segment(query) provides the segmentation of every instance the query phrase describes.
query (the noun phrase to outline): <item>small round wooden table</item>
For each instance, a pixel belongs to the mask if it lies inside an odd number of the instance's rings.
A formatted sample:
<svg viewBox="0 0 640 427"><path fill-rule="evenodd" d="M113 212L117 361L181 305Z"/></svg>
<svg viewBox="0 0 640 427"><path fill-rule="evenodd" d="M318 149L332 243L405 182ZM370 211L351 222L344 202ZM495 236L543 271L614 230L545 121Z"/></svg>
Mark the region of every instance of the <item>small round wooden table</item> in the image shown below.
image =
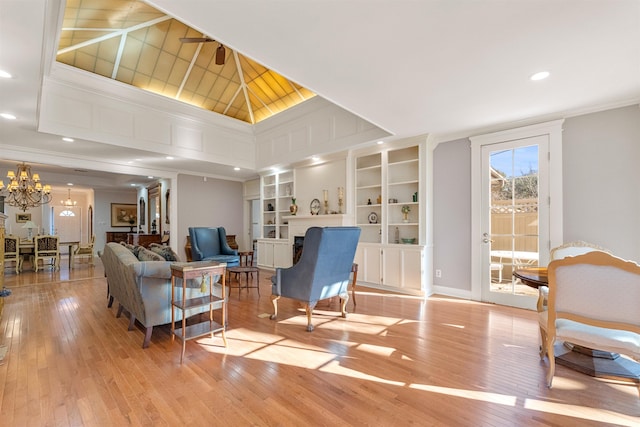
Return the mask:
<svg viewBox="0 0 640 427"><path fill-rule="evenodd" d="M238 284L237 286L240 294L241 289L244 288L248 290L250 288L256 288L258 291L258 295L260 295L259 286L259 270L257 267L249 266L236 266L227 268L228 276L228 284L229 288L232 288L231 281L231 273L235 273ZM253 273L256 273L256 280L255 285L250 286L249 281L249 275L250 273L253 277ZM245 285L243 286L239 277L243 272L245 275Z"/></svg>
<svg viewBox="0 0 640 427"><path fill-rule="evenodd" d="M523 284L531 287L537 289L541 286L548 286L548 273L546 267L524 267L513 270L513 276L521 280Z"/></svg>

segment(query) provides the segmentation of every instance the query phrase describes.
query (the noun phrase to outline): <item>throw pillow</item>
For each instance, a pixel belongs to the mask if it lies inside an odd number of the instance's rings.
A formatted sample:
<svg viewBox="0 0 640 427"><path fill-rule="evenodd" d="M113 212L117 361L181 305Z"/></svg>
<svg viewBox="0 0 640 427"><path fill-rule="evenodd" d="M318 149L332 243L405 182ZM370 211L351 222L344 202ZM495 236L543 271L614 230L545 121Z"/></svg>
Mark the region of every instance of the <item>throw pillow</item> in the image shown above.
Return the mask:
<svg viewBox="0 0 640 427"><path fill-rule="evenodd" d="M139 247L139 249L137 255L139 261L166 261L163 257L156 253L143 247Z"/></svg>
<svg viewBox="0 0 640 427"><path fill-rule="evenodd" d="M171 247L155 243L151 243L149 246L150 250L158 254L168 261L180 261L178 255L173 251Z"/></svg>

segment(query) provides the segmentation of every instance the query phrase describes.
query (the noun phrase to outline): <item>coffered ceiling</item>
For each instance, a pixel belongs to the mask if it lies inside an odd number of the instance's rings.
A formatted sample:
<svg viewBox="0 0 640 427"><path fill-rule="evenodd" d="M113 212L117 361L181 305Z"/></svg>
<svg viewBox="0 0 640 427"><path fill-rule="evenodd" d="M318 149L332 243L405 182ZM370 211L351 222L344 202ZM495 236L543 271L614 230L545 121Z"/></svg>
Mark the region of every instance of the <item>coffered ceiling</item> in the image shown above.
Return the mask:
<svg viewBox="0 0 640 427"><path fill-rule="evenodd" d="M67 0L56 60L69 65L243 121L254 124L314 96L312 92L215 40L212 34L204 34L138 0Z"/></svg>

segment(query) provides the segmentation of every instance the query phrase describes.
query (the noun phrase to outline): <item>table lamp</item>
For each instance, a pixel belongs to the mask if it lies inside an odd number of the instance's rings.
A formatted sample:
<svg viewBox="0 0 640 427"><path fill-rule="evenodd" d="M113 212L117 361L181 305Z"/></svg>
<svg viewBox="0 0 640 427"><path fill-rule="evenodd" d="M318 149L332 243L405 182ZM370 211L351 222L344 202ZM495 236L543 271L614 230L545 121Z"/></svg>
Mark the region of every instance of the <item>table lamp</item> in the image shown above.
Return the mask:
<svg viewBox="0 0 640 427"><path fill-rule="evenodd" d="M28 229L28 239L31 240L32 240L32 231L35 227L37 229L38 227L33 221L29 220L21 227L24 228Z"/></svg>

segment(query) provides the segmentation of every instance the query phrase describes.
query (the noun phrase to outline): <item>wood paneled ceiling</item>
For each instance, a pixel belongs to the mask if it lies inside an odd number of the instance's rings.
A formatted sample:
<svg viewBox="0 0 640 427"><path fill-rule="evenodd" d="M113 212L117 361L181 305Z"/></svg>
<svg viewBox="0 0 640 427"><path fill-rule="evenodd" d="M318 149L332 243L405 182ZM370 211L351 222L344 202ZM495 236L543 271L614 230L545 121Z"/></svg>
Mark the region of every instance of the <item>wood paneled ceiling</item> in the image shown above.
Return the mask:
<svg viewBox="0 0 640 427"><path fill-rule="evenodd" d="M223 65L217 65L215 59L219 42L183 43L180 38L205 37L215 39L215 34L203 34L140 1L134 0L67 0L56 61L205 109L253 124L289 108L316 94L224 45L225 60Z"/></svg>

